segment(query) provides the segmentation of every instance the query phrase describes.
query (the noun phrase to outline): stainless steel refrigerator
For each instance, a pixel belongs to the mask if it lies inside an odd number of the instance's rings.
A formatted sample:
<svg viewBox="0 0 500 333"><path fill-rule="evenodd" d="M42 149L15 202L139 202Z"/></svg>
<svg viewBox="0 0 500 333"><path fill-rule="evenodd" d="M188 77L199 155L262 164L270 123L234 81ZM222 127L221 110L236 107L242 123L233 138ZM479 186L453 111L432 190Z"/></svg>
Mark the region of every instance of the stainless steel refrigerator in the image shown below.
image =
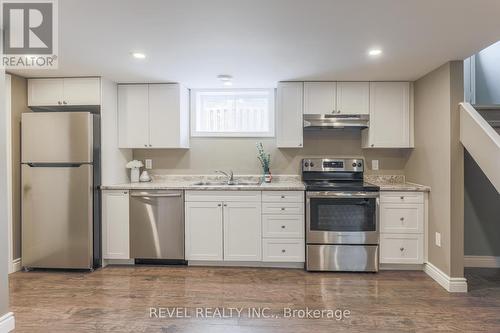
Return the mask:
<svg viewBox="0 0 500 333"><path fill-rule="evenodd" d="M100 266L101 247L100 206L99 190L100 182L100 115L87 112L58 112L43 112L23 113L22 118L21 170L22 180L22 265L26 268L92 269Z"/></svg>

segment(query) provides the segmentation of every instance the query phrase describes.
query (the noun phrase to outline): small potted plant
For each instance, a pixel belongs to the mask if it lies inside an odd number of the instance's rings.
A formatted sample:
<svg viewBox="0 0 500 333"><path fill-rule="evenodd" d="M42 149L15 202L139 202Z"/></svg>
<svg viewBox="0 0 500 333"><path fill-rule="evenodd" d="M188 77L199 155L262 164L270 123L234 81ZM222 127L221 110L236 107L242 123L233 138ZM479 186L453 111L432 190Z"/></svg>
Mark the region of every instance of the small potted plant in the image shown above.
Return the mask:
<svg viewBox="0 0 500 333"><path fill-rule="evenodd" d="M126 168L130 169L130 178L131 182L139 182L140 174L140 168L144 166L143 165L142 161L136 160L131 160L133 161L129 161L126 165Z"/></svg>
<svg viewBox="0 0 500 333"><path fill-rule="evenodd" d="M269 184L272 180L272 176L270 171L270 167L271 159L270 154L269 154L264 151L263 144L258 142L257 146L258 154L257 158L258 158L261 164L263 171L264 177L264 181Z"/></svg>

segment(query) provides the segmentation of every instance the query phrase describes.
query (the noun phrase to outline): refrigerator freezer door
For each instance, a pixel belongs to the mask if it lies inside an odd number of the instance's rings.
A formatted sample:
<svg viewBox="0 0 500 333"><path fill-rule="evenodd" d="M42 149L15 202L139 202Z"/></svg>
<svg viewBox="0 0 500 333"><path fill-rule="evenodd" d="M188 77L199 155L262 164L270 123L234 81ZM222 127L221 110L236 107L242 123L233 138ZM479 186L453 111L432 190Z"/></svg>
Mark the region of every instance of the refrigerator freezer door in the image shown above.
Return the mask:
<svg viewBox="0 0 500 333"><path fill-rule="evenodd" d="M32 268L57 268L88 269L92 268L92 246L93 242L92 225L92 166L87 164L74 167L34 167L24 164L22 168L22 217L23 221L22 244L22 266Z"/></svg>
<svg viewBox="0 0 500 333"><path fill-rule="evenodd" d="M22 163L90 163L93 159L93 116L87 112L35 112L35 113L22 113Z"/></svg>

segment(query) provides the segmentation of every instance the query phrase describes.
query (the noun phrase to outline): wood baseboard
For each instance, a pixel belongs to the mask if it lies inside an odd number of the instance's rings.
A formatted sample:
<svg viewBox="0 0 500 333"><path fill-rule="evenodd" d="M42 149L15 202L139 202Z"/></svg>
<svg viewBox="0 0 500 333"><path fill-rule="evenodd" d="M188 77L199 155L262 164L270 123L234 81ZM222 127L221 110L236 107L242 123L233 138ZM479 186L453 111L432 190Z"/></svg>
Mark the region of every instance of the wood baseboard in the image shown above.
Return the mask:
<svg viewBox="0 0 500 333"><path fill-rule="evenodd" d="M0 317L0 333L7 333L13 331L15 327L15 322L14 313L10 312Z"/></svg>
<svg viewBox="0 0 500 333"><path fill-rule="evenodd" d="M500 268L500 257L498 256L470 256L466 255L465 257L464 255L464 267L489 268Z"/></svg>
<svg viewBox="0 0 500 333"><path fill-rule="evenodd" d="M430 263L426 263L424 268L424 272L432 278L444 288L449 292L467 292L467 282L465 278L454 278L450 277L435 266Z"/></svg>

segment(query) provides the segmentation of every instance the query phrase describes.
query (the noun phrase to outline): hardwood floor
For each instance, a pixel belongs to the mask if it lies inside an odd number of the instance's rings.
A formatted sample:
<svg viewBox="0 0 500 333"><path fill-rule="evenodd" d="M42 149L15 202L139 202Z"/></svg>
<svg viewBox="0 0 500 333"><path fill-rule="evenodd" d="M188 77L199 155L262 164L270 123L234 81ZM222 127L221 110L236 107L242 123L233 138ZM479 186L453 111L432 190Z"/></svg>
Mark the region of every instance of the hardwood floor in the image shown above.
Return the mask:
<svg viewBox="0 0 500 333"><path fill-rule="evenodd" d="M16 319L16 332L159 332L163 333L192 332L246 332L250 333L283 332L423 332L441 331L446 332L500 332L500 270L467 270L471 292L464 294L449 294L423 272L384 271L377 274L309 273L300 270L282 269L176 267L122 267L112 266L90 273L34 272L18 272L10 276L11 307ZM284 308L301 309L350 310L349 318L339 320L328 318L316 319L284 318ZM240 316L235 312L230 318L196 318L195 310L202 307L215 308L244 308ZM149 318L151 308L187 308L192 318ZM263 312L280 318L252 318L246 311L252 307L272 309Z"/></svg>

